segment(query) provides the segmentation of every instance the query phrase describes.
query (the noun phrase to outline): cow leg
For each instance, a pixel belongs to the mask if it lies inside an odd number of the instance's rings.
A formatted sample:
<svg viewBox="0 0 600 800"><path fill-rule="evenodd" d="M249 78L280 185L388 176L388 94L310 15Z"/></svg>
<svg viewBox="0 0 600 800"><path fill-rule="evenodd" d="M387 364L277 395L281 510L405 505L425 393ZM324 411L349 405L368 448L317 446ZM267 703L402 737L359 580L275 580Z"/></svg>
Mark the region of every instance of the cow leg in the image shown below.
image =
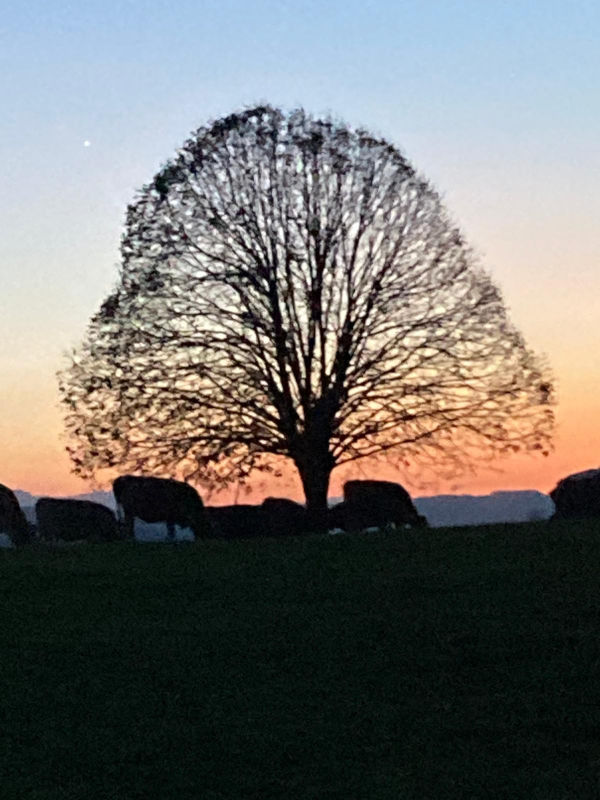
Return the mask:
<svg viewBox="0 0 600 800"><path fill-rule="evenodd" d="M124 516L124 524L125 534L126 538L130 539L134 539L134 515L126 512Z"/></svg>

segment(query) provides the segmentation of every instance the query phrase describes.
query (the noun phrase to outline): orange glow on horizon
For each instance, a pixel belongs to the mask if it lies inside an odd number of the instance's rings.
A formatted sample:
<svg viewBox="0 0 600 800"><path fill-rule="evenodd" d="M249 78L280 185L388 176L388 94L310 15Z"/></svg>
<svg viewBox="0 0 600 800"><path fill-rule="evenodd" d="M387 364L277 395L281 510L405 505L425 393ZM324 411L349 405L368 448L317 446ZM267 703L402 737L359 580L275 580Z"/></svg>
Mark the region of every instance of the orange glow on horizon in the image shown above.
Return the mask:
<svg viewBox="0 0 600 800"><path fill-rule="evenodd" d="M516 456L470 474L436 482L423 483L408 470L400 473L392 467L360 461L333 471L329 494L333 497L341 496L344 481L353 478L375 478L403 483L413 496L441 494L486 494L496 491L534 489L547 493L567 474L600 466L598 435L591 428L579 429L579 436L564 438L568 432L566 424L557 439L555 452L548 457ZM70 464L62 444L55 439L55 443L35 442L36 458L25 461L14 448L5 449L3 469L0 481L14 489L21 489L36 495L65 496L90 492L94 487L70 472ZM247 487L233 485L225 490L211 495L208 501L213 504L257 503L267 496L286 496L298 501L303 501L302 487L294 468L290 463L289 473L281 479L269 479L259 474ZM206 498L208 493L199 486L201 496Z"/></svg>
<svg viewBox="0 0 600 800"><path fill-rule="evenodd" d="M560 391L554 452L548 457L517 456L495 463L492 469L478 468L475 473L424 484L408 470L400 474L392 468L363 461L333 471L329 494L333 497L342 495L342 483L348 479L365 477L395 480L403 483L413 496L440 494L483 494L503 490L535 489L547 493L567 474L600 466L600 427L598 423L596 396L587 389L584 374L572 372L559 387ZM24 371L22 384L0 388L0 405L4 410L4 417L0 421L0 440L2 455L0 482L14 489L24 490L36 495L61 496L86 493L95 488L72 473L62 438L62 419L56 400L54 383L42 385L33 370ZM252 482L249 490L233 485L227 490L211 495L209 502L217 504L257 502L270 495L289 497L296 500L303 500L301 485L292 464L284 478L275 481L259 474ZM208 494L199 486L202 497Z"/></svg>

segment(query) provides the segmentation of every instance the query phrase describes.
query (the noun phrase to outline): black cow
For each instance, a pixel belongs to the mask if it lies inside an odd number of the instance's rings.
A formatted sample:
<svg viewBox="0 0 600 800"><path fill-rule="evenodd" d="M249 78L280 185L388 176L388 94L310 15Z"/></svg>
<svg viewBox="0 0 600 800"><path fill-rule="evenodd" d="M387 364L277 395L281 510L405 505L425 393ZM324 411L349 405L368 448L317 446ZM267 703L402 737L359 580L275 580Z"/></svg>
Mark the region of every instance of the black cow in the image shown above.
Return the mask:
<svg viewBox="0 0 600 800"><path fill-rule="evenodd" d="M237 504L225 506L210 506L206 507L214 537L224 539L251 538L269 535L269 528L266 514L262 506L247 504Z"/></svg>
<svg viewBox="0 0 600 800"><path fill-rule="evenodd" d="M580 518L600 516L600 469L592 469L570 475L562 479L550 493L556 509L552 519L559 519Z"/></svg>
<svg viewBox="0 0 600 800"><path fill-rule="evenodd" d="M390 523L400 526L407 524L418 527L427 526L427 519L418 513L407 491L399 483L373 480L352 480L344 484L344 501L329 510L329 525L347 530L360 530L371 527L381 528Z"/></svg>
<svg viewBox="0 0 600 800"><path fill-rule="evenodd" d="M196 538L205 538L209 533L209 523L203 503L196 490L189 484L171 479L126 475L117 478L113 483L113 490L120 517L123 516L126 535L132 539L134 535L134 522L135 517L149 523L166 522L168 535L172 541L175 536L175 525L191 528Z"/></svg>
<svg viewBox="0 0 600 800"><path fill-rule="evenodd" d="M4 485L0 483L0 532L8 534L15 547L27 543L30 539L30 529L24 514L13 491Z"/></svg>
<svg viewBox="0 0 600 800"><path fill-rule="evenodd" d="M353 529L351 524L350 513L345 502L343 501L329 507L327 515L327 526L329 530L334 529L351 530Z"/></svg>
<svg viewBox="0 0 600 800"><path fill-rule="evenodd" d="M265 518L265 524L268 534L274 536L298 535L306 532L310 529L307 509L302 505L286 498L267 497L263 502L262 507Z"/></svg>
<svg viewBox="0 0 600 800"><path fill-rule="evenodd" d="M84 500L42 497L36 503L37 530L40 539L54 541L60 540L73 541L84 539L95 541L113 541L119 539L119 533L116 519L114 513L107 507L99 503Z"/></svg>

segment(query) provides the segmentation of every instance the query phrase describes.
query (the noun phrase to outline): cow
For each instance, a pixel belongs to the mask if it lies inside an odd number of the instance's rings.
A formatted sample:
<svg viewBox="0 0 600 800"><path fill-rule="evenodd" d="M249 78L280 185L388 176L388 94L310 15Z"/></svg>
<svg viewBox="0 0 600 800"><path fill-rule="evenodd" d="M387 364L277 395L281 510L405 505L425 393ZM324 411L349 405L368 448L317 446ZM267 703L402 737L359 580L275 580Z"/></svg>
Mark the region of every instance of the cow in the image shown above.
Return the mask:
<svg viewBox="0 0 600 800"><path fill-rule="evenodd" d="M268 497L261 503L265 518L265 525L268 535L276 536L297 535L307 532L310 528L308 514L306 508L302 505L286 498Z"/></svg>
<svg viewBox="0 0 600 800"><path fill-rule="evenodd" d="M269 535L267 516L262 506L247 504L238 504L225 506L207 506L206 510L211 524L212 534L215 538L226 539L251 538Z"/></svg>
<svg viewBox="0 0 600 800"><path fill-rule="evenodd" d="M347 530L351 529L350 522L350 513L345 502L341 501L328 508L327 519L327 526L328 530Z"/></svg>
<svg viewBox="0 0 600 800"><path fill-rule="evenodd" d="M555 505L555 512L552 519L568 519L600 516L600 469L592 469L572 474L560 480L555 488L549 493Z"/></svg>
<svg viewBox="0 0 600 800"><path fill-rule="evenodd" d="M41 497L35 504L38 535L41 540L52 541L74 541L84 539L94 541L114 541L120 538L116 519L114 514L106 505L86 500Z"/></svg>
<svg viewBox="0 0 600 800"><path fill-rule="evenodd" d="M11 489L0 483L0 532L7 534L15 546L19 546L28 542L31 538L29 525L14 493Z"/></svg>
<svg viewBox="0 0 600 800"><path fill-rule="evenodd" d="M428 525L426 518L418 513L407 491L398 483L374 480L351 480L344 484L344 501L329 510L329 527L347 530L362 530L373 527L381 528L390 523L399 526L408 525L419 527Z"/></svg>
<svg viewBox="0 0 600 800"><path fill-rule="evenodd" d="M134 523L135 517L148 523L165 522L169 538L172 542L175 537L175 525L191 528L196 538L204 538L209 534L210 528L206 510L200 497L195 489L189 484L172 479L142 476L125 475L114 479L113 489L118 511L119 519L123 521L126 537L134 538Z"/></svg>

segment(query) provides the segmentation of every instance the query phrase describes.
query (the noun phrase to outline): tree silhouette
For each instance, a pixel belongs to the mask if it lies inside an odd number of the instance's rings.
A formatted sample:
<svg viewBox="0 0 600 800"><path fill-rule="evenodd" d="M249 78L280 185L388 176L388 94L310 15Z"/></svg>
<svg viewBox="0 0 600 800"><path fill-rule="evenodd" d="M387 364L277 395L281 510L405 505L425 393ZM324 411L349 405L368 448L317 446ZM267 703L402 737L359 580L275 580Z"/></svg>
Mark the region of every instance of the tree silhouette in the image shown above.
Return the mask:
<svg viewBox="0 0 600 800"><path fill-rule="evenodd" d="M86 478L107 467L153 474L174 474L214 488L245 480L256 470L280 474L282 459L291 459L299 472L308 505L316 523L323 520L331 471L335 466L368 456L383 456L445 472L462 470L478 460L521 450L548 452L553 423L551 379L544 361L533 354L510 321L499 292L444 211L439 196L390 143L332 119L315 119L301 109L288 113L262 105L200 127L128 207L118 284L92 319L85 340L59 376L73 469Z"/></svg>

